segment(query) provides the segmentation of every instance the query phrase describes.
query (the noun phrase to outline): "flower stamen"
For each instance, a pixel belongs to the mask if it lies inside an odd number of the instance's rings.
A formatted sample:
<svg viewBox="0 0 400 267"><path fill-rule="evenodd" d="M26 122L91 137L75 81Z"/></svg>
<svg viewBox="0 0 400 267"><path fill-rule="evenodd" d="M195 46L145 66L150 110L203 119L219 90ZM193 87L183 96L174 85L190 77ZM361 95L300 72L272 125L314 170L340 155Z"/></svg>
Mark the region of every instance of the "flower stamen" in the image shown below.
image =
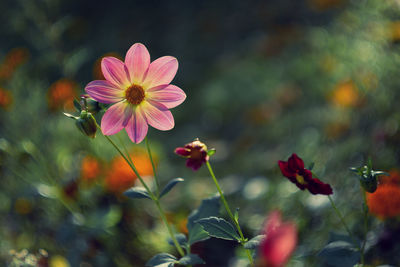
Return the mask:
<svg viewBox="0 0 400 267"><path fill-rule="evenodd" d="M126 89L125 93L125 97L127 101L131 104L136 105L140 104L144 99L145 97L145 93L143 89L140 85L133 84L128 88Z"/></svg>
<svg viewBox="0 0 400 267"><path fill-rule="evenodd" d="M296 179L299 184L304 185L309 184L305 181L304 177L298 174L296 174Z"/></svg>

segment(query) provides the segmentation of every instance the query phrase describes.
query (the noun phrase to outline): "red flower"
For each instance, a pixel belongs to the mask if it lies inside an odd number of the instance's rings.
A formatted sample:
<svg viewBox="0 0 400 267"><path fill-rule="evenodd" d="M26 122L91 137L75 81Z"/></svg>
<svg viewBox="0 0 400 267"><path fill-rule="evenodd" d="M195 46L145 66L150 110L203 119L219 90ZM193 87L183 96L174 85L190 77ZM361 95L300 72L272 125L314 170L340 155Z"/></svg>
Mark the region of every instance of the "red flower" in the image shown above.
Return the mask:
<svg viewBox="0 0 400 267"><path fill-rule="evenodd" d="M318 194L329 195L333 193L330 185L322 182L318 178L313 178L310 170L304 168L304 161L295 154L292 155L287 162L283 161L278 161L279 166L283 175L288 178L292 182L296 184L298 188L302 190L307 189L313 194Z"/></svg>
<svg viewBox="0 0 400 267"><path fill-rule="evenodd" d="M186 165L187 167L191 168L195 171L199 169L202 165L202 164L208 162L209 158L207 151L207 146L203 143L197 139L192 142L187 144L183 147L179 147L175 149L175 153L183 157L187 158Z"/></svg>
<svg viewBox="0 0 400 267"><path fill-rule="evenodd" d="M259 248L259 254L261 259L260 266L277 267L285 266L284 265L288 260L295 248L297 243L297 228L295 224L291 222L283 223L281 219L281 213L278 211L273 211L270 215L264 227L263 233L267 236L261 242Z"/></svg>

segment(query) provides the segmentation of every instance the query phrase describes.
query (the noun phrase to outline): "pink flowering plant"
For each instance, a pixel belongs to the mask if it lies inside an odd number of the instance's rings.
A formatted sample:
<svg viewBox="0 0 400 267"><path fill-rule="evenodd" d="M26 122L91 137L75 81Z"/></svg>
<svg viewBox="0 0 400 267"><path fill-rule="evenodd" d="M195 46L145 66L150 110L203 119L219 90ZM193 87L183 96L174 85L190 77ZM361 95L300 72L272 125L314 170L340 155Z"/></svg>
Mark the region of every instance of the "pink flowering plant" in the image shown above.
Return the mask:
<svg viewBox="0 0 400 267"><path fill-rule="evenodd" d="M85 88L86 95L82 96L81 102L74 102L80 116L64 113L69 117L74 119L79 130L88 137L95 138L98 131L102 134L123 158L141 183L141 186L133 186L123 194L132 199L146 199L153 202L169 236L168 243L175 247L177 254L160 253L148 260L146 266L171 267L178 265L189 266L207 264L202 255L193 250L196 244L211 238L229 240L239 245L248 265L262 267L279 267L287 265L301 240L297 233L301 231L294 220L283 221L281 212L277 210L273 211L268 215L264 226L260 225L259 235L248 237L242 228L238 208L232 210L210 162L215 151L197 138L193 141L175 149L175 154L186 159L186 166L194 171L200 170L202 166L206 166L217 192L215 196L204 199L198 208L190 213L187 219L187 233L179 233L169 220L162 203L163 198L178 184L185 180L181 178L172 179L162 187L147 136L150 126L161 131L171 130L174 126L174 119L170 110L184 102L186 95L182 89L171 84L178 70L178 61L175 57L165 56L151 61L149 52L143 44L137 43L130 47L126 54L124 62L114 57L104 57L101 62L101 70L106 80L97 80L89 82ZM285 161L280 159L276 165L287 179L306 194L327 196L334 210L347 233L346 239L332 241L320 250L319 257L324 264L333 261L342 255L346 255L346 266L357 264L365 265L366 234L368 230L368 208L364 203L364 236L357 236L347 225L345 219L331 197L335 192L330 184L323 182L312 171L312 167L306 168L303 159L294 153ZM121 131L124 128L132 143L139 144L144 140L148 155L151 162L154 176L154 186L142 177L123 143L121 148L113 140L111 136ZM351 169L359 176L362 193L365 202L365 191L372 192L378 187L377 177L385 173L372 170L372 164L370 161L366 166ZM100 126L93 114L99 112L102 116ZM222 205L225 212L219 213Z"/></svg>

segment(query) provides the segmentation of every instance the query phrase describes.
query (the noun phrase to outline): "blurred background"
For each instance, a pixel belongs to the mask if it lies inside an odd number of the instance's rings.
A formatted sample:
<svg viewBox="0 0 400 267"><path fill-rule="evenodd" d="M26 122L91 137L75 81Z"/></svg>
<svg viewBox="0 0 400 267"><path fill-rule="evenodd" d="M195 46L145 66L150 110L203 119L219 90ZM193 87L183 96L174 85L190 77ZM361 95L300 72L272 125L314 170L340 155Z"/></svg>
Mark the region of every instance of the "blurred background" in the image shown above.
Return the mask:
<svg viewBox="0 0 400 267"><path fill-rule="evenodd" d="M305 160L306 166L315 163L313 171L322 181L332 184L334 191L333 197L353 231L362 237L362 198L357 177L347 169L361 166L370 155L375 169L391 171L394 186L399 186L400 105L400 1L345 0L255 1L127 1L1 0L0 6L0 127L0 266L20 266L41 261L53 267L76 266L141 266L157 252L177 253L166 241L167 234L152 203L144 200L127 200L120 193L137 182L135 177L100 133L94 140L84 136L62 112L75 113L72 101L84 93L84 87L92 80L103 79L99 62L104 55L122 58L133 43L140 42L146 45L153 60L164 55L176 56L180 65L173 83L187 92L186 102L172 110L177 126L168 133L150 129L148 136L156 158L158 171L162 184L175 177L185 178L163 201L169 219L179 232L186 232L186 218L202 199L216 193L215 187L205 168L195 172L185 167L184 160L173 153L175 148L198 138L217 151L211 162L232 207L240 207L240 221L247 237L259 234L267 214L274 209L282 209L285 219L295 221L299 228L299 244L288 266L330 266L317 256L321 248L344 231L326 196L315 196L300 190L281 175L276 162L296 153ZM374 202L379 215L371 217L367 261L373 266L381 264L400 265L399 243L400 231L399 217L400 201L384 202ZM192 248L212 266L246 266L243 251L232 242L211 239ZM126 143L139 170L151 182L152 169L143 145L132 145L122 130L113 140Z"/></svg>

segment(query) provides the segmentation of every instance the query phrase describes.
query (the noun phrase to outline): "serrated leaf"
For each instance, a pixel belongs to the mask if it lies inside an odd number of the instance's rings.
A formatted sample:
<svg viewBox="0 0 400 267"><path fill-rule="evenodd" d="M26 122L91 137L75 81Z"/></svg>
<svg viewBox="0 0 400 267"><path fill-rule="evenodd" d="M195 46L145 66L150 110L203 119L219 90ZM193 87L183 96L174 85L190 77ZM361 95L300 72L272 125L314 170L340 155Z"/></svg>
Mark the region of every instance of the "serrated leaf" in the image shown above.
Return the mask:
<svg viewBox="0 0 400 267"><path fill-rule="evenodd" d="M196 221L196 223L200 224L207 233L211 236L217 238L228 240L235 240L240 241L240 237L239 235L232 224L222 218L212 217L208 217L210 218L204 218Z"/></svg>
<svg viewBox="0 0 400 267"><path fill-rule="evenodd" d="M175 238L176 238L178 242L181 247L186 247L187 245L187 239L185 235L181 233L177 233L179 234L175 234ZM174 246L174 244L171 238L168 238L168 243L172 246Z"/></svg>
<svg viewBox="0 0 400 267"><path fill-rule="evenodd" d="M177 184L184 181L184 179L182 178L176 178L174 179L170 181L169 181L160 194L160 197L159 198L163 197L165 195Z"/></svg>
<svg viewBox="0 0 400 267"><path fill-rule="evenodd" d="M195 220L196 221L202 218L206 218L212 216L218 216L220 208L220 196L213 196L202 201L200 207L192 212L188 218L187 228L189 233L188 238L189 245L208 239L209 235L203 229L200 224L195 224Z"/></svg>
<svg viewBox="0 0 400 267"><path fill-rule="evenodd" d="M130 198L134 198L141 199L146 198L151 199L151 198L146 189L142 187L133 187L124 192L124 195Z"/></svg>
<svg viewBox="0 0 400 267"><path fill-rule="evenodd" d="M199 257L198 255L194 254L189 254L181 258L178 262L179 264L184 265L190 265L205 264L204 260Z"/></svg>
<svg viewBox="0 0 400 267"><path fill-rule="evenodd" d="M174 256L170 254L166 253L160 253L151 258L146 264L146 266L153 267L173 267L176 262L177 262L177 258Z"/></svg>
<svg viewBox="0 0 400 267"><path fill-rule="evenodd" d="M258 248L258 247L262 241L266 238L266 235L258 235L256 236L245 243L244 248L247 249L254 249Z"/></svg>
<svg viewBox="0 0 400 267"><path fill-rule="evenodd" d="M352 267L358 262L360 258L360 254L358 250L350 243L345 241L336 241L330 243L322 249L318 255L324 262L330 266L337 267Z"/></svg>

